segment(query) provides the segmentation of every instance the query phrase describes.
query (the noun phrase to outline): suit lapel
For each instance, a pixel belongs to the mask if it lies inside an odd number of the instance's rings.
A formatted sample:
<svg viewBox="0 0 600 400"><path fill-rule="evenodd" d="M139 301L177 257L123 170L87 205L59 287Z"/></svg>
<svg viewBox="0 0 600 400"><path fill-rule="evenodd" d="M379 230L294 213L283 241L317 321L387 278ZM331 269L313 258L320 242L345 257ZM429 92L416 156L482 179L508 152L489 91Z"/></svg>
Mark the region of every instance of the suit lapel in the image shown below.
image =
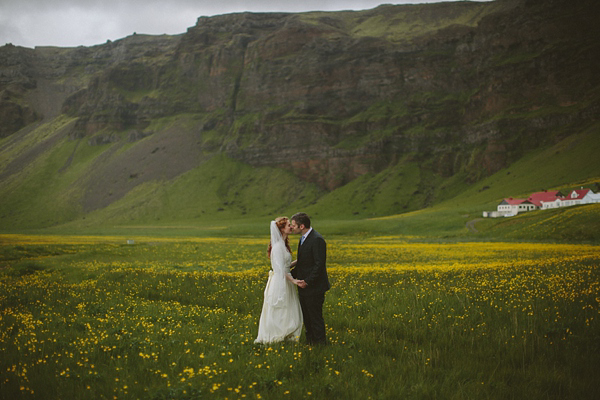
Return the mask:
<svg viewBox="0 0 600 400"><path fill-rule="evenodd" d="M309 240L313 235L314 230L307 235L303 243L301 244L300 245L301 241L302 235L298 243L298 259L300 256L300 254L303 248L307 246L307 243Z"/></svg>

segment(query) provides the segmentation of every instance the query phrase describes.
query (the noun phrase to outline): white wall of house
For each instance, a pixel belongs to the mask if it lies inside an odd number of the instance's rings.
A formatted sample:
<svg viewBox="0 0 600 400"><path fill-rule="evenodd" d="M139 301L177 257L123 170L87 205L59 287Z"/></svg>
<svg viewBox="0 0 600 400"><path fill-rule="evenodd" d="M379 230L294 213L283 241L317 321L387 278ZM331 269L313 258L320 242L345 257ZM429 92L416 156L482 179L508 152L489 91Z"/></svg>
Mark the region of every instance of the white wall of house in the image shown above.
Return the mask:
<svg viewBox="0 0 600 400"><path fill-rule="evenodd" d="M518 214L519 210L519 205L513 205L508 204L499 206L498 207L498 212L505 213L514 214Z"/></svg>
<svg viewBox="0 0 600 400"><path fill-rule="evenodd" d="M536 206L533 204L524 203L520 204L511 206L512 207L512 211L516 213L520 212L524 212L528 211L535 210Z"/></svg>
<svg viewBox="0 0 600 400"><path fill-rule="evenodd" d="M497 211L500 213L506 213L517 214L520 212L524 212L534 210L536 209L536 206L533 204L526 203L522 203L517 205L503 204L497 206Z"/></svg>
<svg viewBox="0 0 600 400"><path fill-rule="evenodd" d="M591 191L586 194L586 195L582 200L582 204L589 204L596 203L600 203L600 193L594 193Z"/></svg>
<svg viewBox="0 0 600 400"><path fill-rule="evenodd" d="M565 207L577 205L582 204L582 199L577 199L565 198L565 200L563 202L563 207Z"/></svg>
<svg viewBox="0 0 600 400"><path fill-rule="evenodd" d="M537 207L533 204L523 204L519 205L519 210L527 211L531 211L536 209Z"/></svg>
<svg viewBox="0 0 600 400"><path fill-rule="evenodd" d="M562 200L557 198L556 200L549 202L543 202L542 200L541 205L542 203L541 209L545 210L546 209L551 209L556 208L563 207L563 202Z"/></svg>

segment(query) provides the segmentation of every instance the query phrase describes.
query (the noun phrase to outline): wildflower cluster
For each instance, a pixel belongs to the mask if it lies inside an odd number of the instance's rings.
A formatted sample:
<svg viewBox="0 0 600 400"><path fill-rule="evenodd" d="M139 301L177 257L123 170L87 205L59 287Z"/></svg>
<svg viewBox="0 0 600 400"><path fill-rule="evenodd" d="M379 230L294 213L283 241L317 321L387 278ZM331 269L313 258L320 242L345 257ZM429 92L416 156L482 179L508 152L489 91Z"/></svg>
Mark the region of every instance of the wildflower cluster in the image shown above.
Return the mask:
<svg viewBox="0 0 600 400"><path fill-rule="evenodd" d="M439 376L460 376L465 397L516 397L533 393L552 378L562 397L583 398L596 386L593 374L578 377L575 363L585 362L590 368L600 366L596 353L589 351L600 329L600 249L596 246L505 243L406 243L390 237L365 240L332 239L328 242L331 290L326 296L325 313L329 346L321 348L292 343L253 345L269 266L264 256L265 239L138 239L135 245L124 245L124 238L1 236L3 256L0 277L0 398L65 398L75 393L78 398L194 398L212 396L220 398L368 397L375 393L387 398L426 397L436 392L452 398L454 385ZM582 384L576 386L566 384L576 379Z"/></svg>

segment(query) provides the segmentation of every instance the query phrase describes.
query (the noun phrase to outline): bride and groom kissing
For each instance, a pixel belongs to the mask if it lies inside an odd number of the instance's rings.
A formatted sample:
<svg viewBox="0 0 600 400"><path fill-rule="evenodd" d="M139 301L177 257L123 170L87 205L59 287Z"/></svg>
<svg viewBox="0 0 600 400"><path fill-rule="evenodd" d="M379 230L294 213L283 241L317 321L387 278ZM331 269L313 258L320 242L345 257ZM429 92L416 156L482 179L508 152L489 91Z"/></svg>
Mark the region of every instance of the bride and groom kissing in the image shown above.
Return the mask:
<svg viewBox="0 0 600 400"><path fill-rule="evenodd" d="M272 268L264 292L264 298L257 337L255 343L265 344L287 340L298 341L304 324L307 345L326 344L325 324L322 311L326 291L330 289L326 266L326 243L323 237L311 227L310 217L304 213L297 213L290 218L280 217L270 223L271 240L267 252ZM300 235L296 260L292 261L292 251L288 241L291 234Z"/></svg>

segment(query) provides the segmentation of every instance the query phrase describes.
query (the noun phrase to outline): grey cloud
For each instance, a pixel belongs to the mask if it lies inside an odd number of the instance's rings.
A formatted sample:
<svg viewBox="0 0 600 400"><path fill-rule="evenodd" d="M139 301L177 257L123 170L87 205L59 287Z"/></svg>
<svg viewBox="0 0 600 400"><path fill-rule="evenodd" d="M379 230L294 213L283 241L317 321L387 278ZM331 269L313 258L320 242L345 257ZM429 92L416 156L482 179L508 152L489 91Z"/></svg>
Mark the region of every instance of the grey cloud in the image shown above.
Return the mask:
<svg viewBox="0 0 600 400"><path fill-rule="evenodd" d="M82 45L87 46L103 43L107 40L116 40L130 35L134 32L149 34L173 34L184 33L187 28L194 25L198 17L246 11L257 12L283 11L285 12L355 10L369 9L377 6L383 1L373 0L324 1L314 0L255 0L251 1L233 0L216 1L198 0L71 0L0 0L0 45L7 43L28 47L43 46L49 45L53 46L70 47ZM432 2L432 0L403 0L398 3Z"/></svg>

